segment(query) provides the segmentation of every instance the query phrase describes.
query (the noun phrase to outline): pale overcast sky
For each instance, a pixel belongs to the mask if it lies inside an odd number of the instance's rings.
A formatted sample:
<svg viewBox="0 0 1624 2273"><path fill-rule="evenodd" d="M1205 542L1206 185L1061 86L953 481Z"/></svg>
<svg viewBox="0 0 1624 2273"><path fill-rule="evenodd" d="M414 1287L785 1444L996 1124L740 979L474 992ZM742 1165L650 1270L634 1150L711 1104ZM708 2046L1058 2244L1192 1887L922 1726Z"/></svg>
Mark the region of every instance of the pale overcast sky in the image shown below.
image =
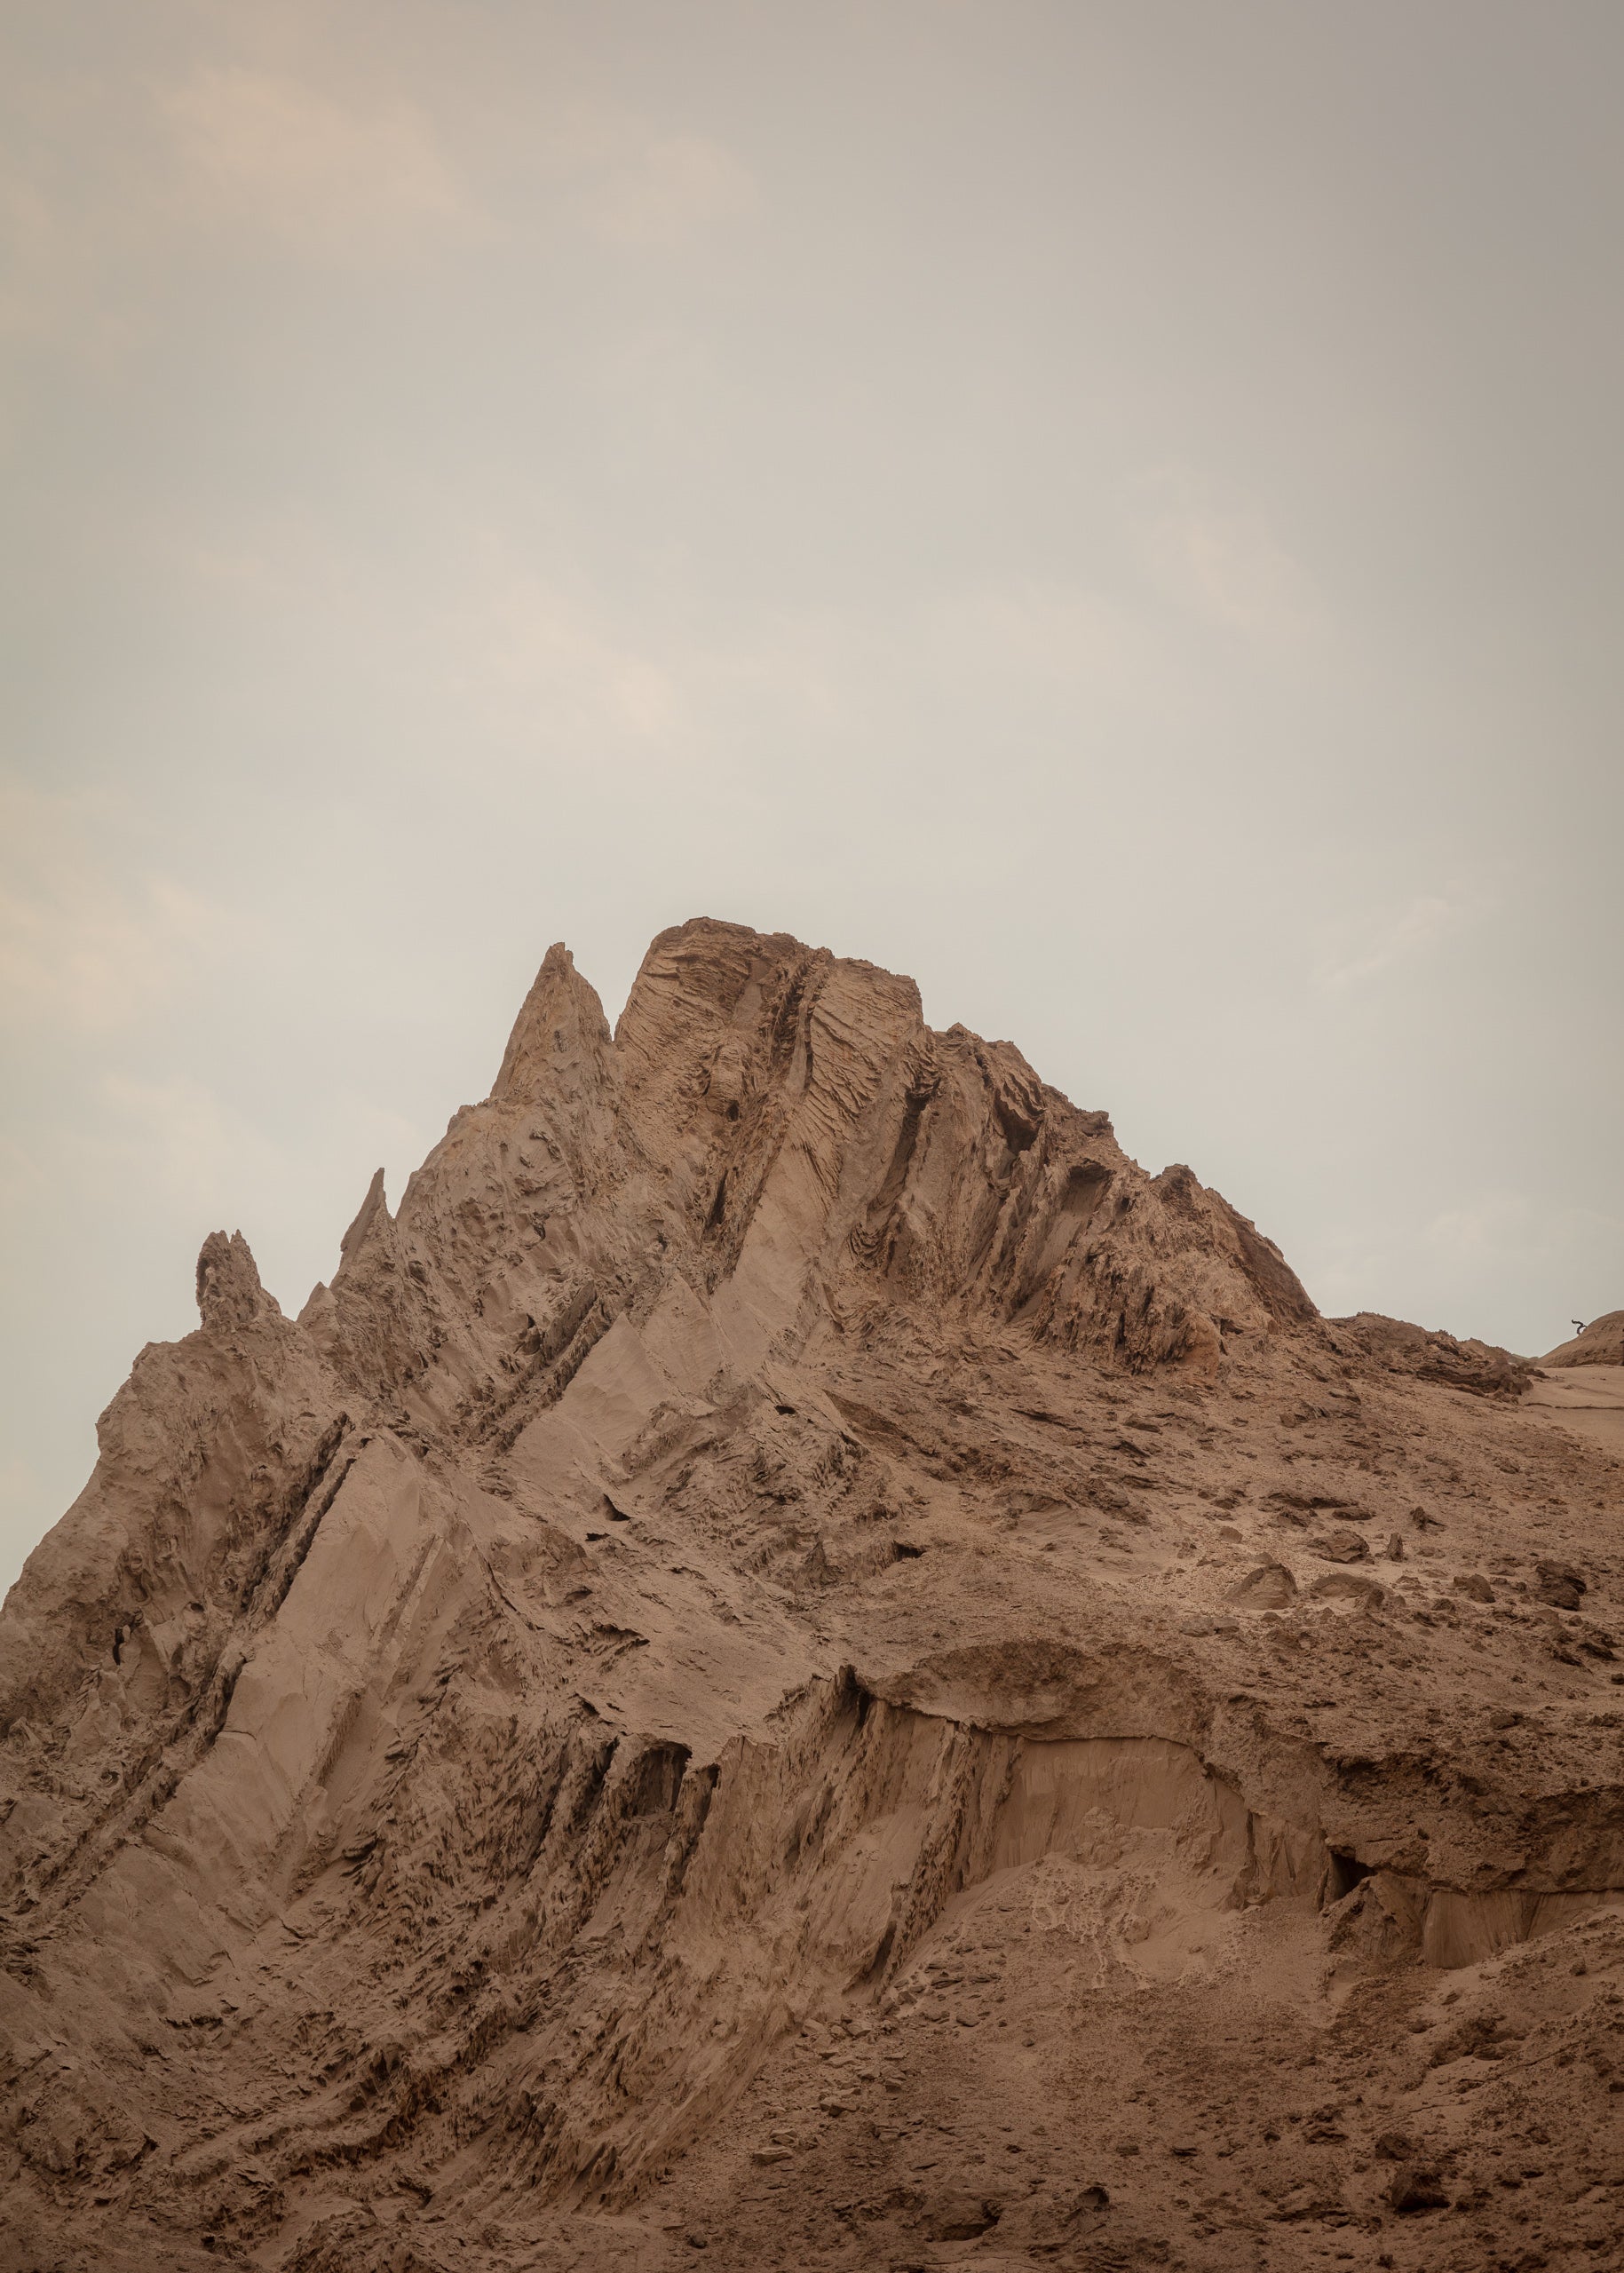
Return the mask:
<svg viewBox="0 0 1624 2273"><path fill-rule="evenodd" d="M753 922L915 974L931 1019L1009 1038L1152 1168L1183 1159L1279 1239L1323 1309L1374 1308L1537 1350L1624 1296L1620 770L1624 15L1616 0L15 0L0 13L0 454L5 490L0 824L4 1327L0 1583L85 1480L98 1413L144 1341L186 1332L202 1236L240 1225L284 1307L299 1306L381 1160L392 1197L457 1105L485 1094L534 966L561 937L614 1013L651 935L695 912Z"/></svg>

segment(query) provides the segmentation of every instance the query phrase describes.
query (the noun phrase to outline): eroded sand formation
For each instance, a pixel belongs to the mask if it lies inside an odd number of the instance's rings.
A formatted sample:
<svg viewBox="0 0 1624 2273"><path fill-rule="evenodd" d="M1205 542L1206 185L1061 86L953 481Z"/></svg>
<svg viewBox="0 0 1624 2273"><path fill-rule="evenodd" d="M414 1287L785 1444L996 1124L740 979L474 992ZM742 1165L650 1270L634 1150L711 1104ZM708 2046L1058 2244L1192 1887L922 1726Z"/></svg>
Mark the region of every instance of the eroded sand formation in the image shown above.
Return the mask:
<svg viewBox="0 0 1624 2273"><path fill-rule="evenodd" d="M375 1182L326 1287L290 1321L265 1292L242 1237L211 1236L198 1263L199 1331L144 1352L104 1418L92 1482L31 1559L0 1618L0 2262L12 2269L273 2267L318 2273L716 2267L1551 2268L1624 2262L1624 1853L1619 1523L1624 1366L1565 1350L1549 1369L1379 1318L1322 1320L1272 1244L1181 1167L1151 1179L1005 1044L926 1030L911 983L780 938L700 921L654 942L614 1036L563 949L549 954L485 1104L460 1112L392 1214Z"/></svg>

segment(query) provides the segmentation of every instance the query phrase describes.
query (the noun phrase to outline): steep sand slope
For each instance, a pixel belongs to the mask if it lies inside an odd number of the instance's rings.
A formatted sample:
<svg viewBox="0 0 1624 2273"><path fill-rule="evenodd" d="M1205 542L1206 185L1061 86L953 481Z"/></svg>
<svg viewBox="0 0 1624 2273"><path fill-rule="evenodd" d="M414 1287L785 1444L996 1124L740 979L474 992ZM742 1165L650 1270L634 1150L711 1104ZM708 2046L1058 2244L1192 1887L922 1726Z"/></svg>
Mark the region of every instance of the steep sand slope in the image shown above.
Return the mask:
<svg viewBox="0 0 1624 2273"><path fill-rule="evenodd" d="M1614 1311L1589 1322L1578 1335L1556 1348L1539 1362L1543 1369L1598 1366L1615 1368L1624 1365L1624 1311Z"/></svg>
<svg viewBox="0 0 1624 2273"><path fill-rule="evenodd" d="M1151 1179L1006 1045L924 1028L910 983L778 937L698 922L654 941L615 1035L562 949L549 953L485 1104L460 1113L391 1214L378 1181L297 1322L268 1298L239 1236L205 1243L196 1334L144 1351L106 1416L91 1485L31 1559L0 1617L0 2263L24 2268L511 2269L719 2267L1555 2267L1615 2263L1624 2214L1624 1671L1617 1653L1624 1463L1570 1430L1529 1368L1503 1353L1377 1318L1323 1321L1273 1246L1183 1167Z"/></svg>

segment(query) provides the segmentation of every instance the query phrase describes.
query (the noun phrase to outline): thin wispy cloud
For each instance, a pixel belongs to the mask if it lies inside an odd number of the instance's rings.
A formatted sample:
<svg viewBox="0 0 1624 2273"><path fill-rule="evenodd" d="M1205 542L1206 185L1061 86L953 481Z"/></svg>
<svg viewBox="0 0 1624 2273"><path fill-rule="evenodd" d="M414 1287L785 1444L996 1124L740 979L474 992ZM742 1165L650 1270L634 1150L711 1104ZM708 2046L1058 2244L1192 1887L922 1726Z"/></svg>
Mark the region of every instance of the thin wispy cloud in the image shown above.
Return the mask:
<svg viewBox="0 0 1624 2273"><path fill-rule="evenodd" d="M0 335L36 336L47 329L61 298L64 253L62 234L51 202L39 186L13 166L0 168Z"/></svg>
<svg viewBox="0 0 1624 2273"><path fill-rule="evenodd" d="M208 948L218 927L217 913L197 891L158 870L131 874L107 858L99 843L109 820L105 804L87 798L59 798L14 782L0 784L0 1024L16 1030L70 1028L87 1034L109 1034L147 1011Z"/></svg>
<svg viewBox="0 0 1624 2273"><path fill-rule="evenodd" d="M543 170L557 183L564 209L582 231L607 246L630 250L675 249L753 214L758 203L758 186L741 157L710 136L627 110L577 99L566 103L539 126L537 155Z"/></svg>
<svg viewBox="0 0 1624 2273"><path fill-rule="evenodd" d="M1425 1224L1423 1236L1430 1247L1452 1261L1562 1256L1592 1246L1613 1243L1624 1231L1624 1213L1543 1203L1525 1191L1501 1188L1468 1194L1461 1205L1438 1212Z"/></svg>
<svg viewBox="0 0 1624 2273"><path fill-rule="evenodd" d="M1416 894L1405 901L1336 922L1322 930L1319 950L1313 967L1314 982L1321 992L1333 994L1350 992L1398 969L1421 963L1446 941L1488 915L1493 901L1484 891L1453 885L1438 891Z"/></svg>
<svg viewBox="0 0 1624 2273"><path fill-rule="evenodd" d="M429 118L418 107L398 97L373 107L344 101L320 86L234 65L200 67L159 99L179 164L182 186L202 226L251 226L305 257L356 260L418 250L478 225L478 208Z"/></svg>
<svg viewBox="0 0 1624 2273"><path fill-rule="evenodd" d="M680 679L667 661L635 643L582 601L516 563L457 602L441 630L466 696L485 714L513 726L586 739L590 748L622 742L657 743L669 736L684 718L685 702Z"/></svg>
<svg viewBox="0 0 1624 2273"><path fill-rule="evenodd" d="M1264 507L1257 501L1215 496L1209 487L1186 473L1163 471L1142 485L1147 498L1135 526L1136 549L1153 581L1168 597L1210 623L1271 652L1300 653L1322 645L1329 631L1327 614L1307 570L1281 541Z"/></svg>

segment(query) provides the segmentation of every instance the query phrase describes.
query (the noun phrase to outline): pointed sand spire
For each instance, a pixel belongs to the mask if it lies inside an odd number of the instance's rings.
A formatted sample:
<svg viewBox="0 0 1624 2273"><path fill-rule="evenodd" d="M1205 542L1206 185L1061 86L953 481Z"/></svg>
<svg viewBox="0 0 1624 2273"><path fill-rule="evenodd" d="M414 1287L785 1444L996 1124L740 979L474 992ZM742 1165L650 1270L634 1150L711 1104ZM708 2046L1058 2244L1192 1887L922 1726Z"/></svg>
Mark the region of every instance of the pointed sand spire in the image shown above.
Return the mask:
<svg viewBox="0 0 1624 2273"><path fill-rule="evenodd" d="M348 1257L360 1248L380 1214L386 1221L390 1220L384 1191L384 1169L381 1167L376 1170L357 1215L341 1239L340 1247L341 1257Z"/></svg>
<svg viewBox="0 0 1624 2273"><path fill-rule="evenodd" d="M263 1287L251 1251L240 1231L228 1234L222 1230L209 1233L201 1248L196 1267L195 1291L200 1316L204 1327L245 1325L264 1315L281 1316L280 1305Z"/></svg>
<svg viewBox="0 0 1624 2273"><path fill-rule="evenodd" d="M546 1082L548 1068L557 1061L598 1055L612 1047L610 1031L595 989L577 972L569 949L561 942L550 946L511 1032L492 1094L495 1099L514 1099L533 1094Z"/></svg>

